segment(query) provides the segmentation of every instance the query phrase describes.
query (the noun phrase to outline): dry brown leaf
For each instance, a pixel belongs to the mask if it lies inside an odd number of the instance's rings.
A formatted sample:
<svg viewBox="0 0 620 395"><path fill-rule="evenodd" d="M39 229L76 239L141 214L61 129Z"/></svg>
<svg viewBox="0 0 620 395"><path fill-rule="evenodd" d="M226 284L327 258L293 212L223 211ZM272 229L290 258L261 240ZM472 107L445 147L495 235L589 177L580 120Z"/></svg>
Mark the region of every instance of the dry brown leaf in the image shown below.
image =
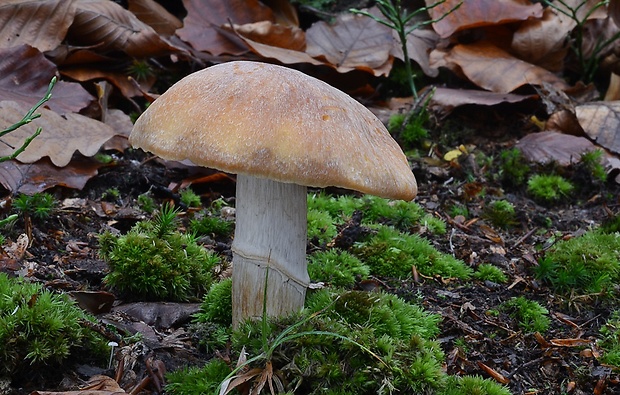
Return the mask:
<svg viewBox="0 0 620 395"><path fill-rule="evenodd" d="M47 0L43 1L21 0L15 1L4 1L0 8L0 48L8 48L25 44L31 45L41 51L46 51L54 49L61 43L73 21L76 10L73 0Z"/></svg>
<svg viewBox="0 0 620 395"><path fill-rule="evenodd" d="M333 24L320 21L312 25L306 32L307 47L306 51L311 57L324 59L329 63L336 66L337 71L346 72L357 69L370 72L377 76L387 76L391 68L392 60L390 53L394 42L391 29L378 23L371 18L361 15L347 13L339 16Z"/></svg>
<svg viewBox="0 0 620 395"><path fill-rule="evenodd" d="M33 395L118 395L126 393L113 378L103 375L96 375L91 377L83 389L74 391L64 391L60 392L46 391L35 391L30 394Z"/></svg>
<svg viewBox="0 0 620 395"><path fill-rule="evenodd" d="M273 12L258 0L230 0L226 1L216 0L182 0L188 14L183 21L184 26L176 32L179 37L197 50L217 55L225 54L240 55L247 52L249 48L234 34L221 28L226 25L235 24L241 25L261 21L274 21Z"/></svg>
<svg viewBox="0 0 620 395"><path fill-rule="evenodd" d="M620 153L620 101L612 101L608 102L593 102L576 107L575 111L579 123L589 137L602 147L616 153Z"/></svg>
<svg viewBox="0 0 620 395"><path fill-rule="evenodd" d="M456 10L450 13L448 12L462 1L460 0L446 0L446 1L432 8L429 13L434 21L447 14L447 16L432 25L436 32L443 38L449 37L454 33L461 30L477 27L507 23L526 20L530 18L541 18L543 10L541 4L532 4L528 1L516 0L471 0L463 1L460 7ZM428 7L436 3L436 0L425 0Z"/></svg>
<svg viewBox="0 0 620 395"><path fill-rule="evenodd" d="M511 48L520 58L551 71L557 72L562 70L564 63L564 59L568 51L568 43L567 38L571 31L575 27L576 23L564 15L553 12L551 8L545 8L542 19L531 19L521 23L519 27L514 33L512 41Z"/></svg>
<svg viewBox="0 0 620 395"><path fill-rule="evenodd" d="M31 106L38 102L46 92L51 79L57 72L55 65L45 58L43 54L33 47L26 45L22 45L6 49L0 49L0 101L5 100L19 101ZM52 98L46 105L59 113L77 112L89 105L94 99L80 84L62 81L56 83L52 94Z"/></svg>
<svg viewBox="0 0 620 395"><path fill-rule="evenodd" d="M137 81L128 79L126 71L115 71L96 68L78 67L75 67L63 70L62 75L70 78L76 81L84 82L88 81L104 79L111 83L119 90L123 96L129 98L142 96L143 92L151 90L150 89L156 81L156 77L150 76L138 83Z"/></svg>
<svg viewBox="0 0 620 395"><path fill-rule="evenodd" d="M181 49L172 45L157 33L149 26L138 19L134 14L112 1L104 0L74 0L77 8L73 24L67 35L70 42L75 45L90 46L96 46L96 51L103 54L118 51L123 52L130 56L138 58L162 55L181 51Z"/></svg>
<svg viewBox="0 0 620 395"><path fill-rule="evenodd" d="M306 42L305 33L299 27L291 26L285 26L277 24L270 21L263 21L242 25L234 25L234 31L245 39L249 40L256 43L260 43L265 45L303 52L306 47ZM225 26L228 31L231 27Z"/></svg>
<svg viewBox="0 0 620 395"><path fill-rule="evenodd" d="M254 41L239 35L238 37L254 52L265 58L275 59L284 64L292 64L307 63L315 65L326 65L325 63L313 58L305 52L301 51L297 51L285 48L282 48Z"/></svg>
<svg viewBox="0 0 620 395"><path fill-rule="evenodd" d="M435 48L439 38L436 32L429 28L421 28L415 30L407 36L407 51L410 59L414 60L420 67L425 74L431 77L437 77L439 72L437 68L431 67L429 55L432 49ZM396 32L392 31L394 42L391 53L395 57L404 61L404 57L400 41Z"/></svg>
<svg viewBox="0 0 620 395"><path fill-rule="evenodd" d="M62 116L50 110L41 108L36 112L41 114L40 118L2 137L0 145L0 156L6 156L11 154L15 147L20 147L26 137L31 136L39 125L43 128L43 132L33 140L26 150L18 156L18 160L25 163L33 163L46 156L57 166L66 166L71 160L74 153L78 151L85 156L92 156L96 154L104 143L116 134L112 128L99 121L74 113L68 113ZM12 101L2 101L0 105L0 130L6 128L19 121L30 108L26 106Z"/></svg>
<svg viewBox="0 0 620 395"><path fill-rule="evenodd" d="M287 0L262 0L262 4L263 3L271 8L274 14L275 22L278 24L285 26L299 26L299 19L296 8Z"/></svg>
<svg viewBox="0 0 620 395"><path fill-rule="evenodd" d="M579 161L582 154L589 151L595 150L596 146L589 140L583 137L574 136L551 131L528 134L517 142L516 146L523 154L526 159L533 162L544 164L554 161L563 166Z"/></svg>
<svg viewBox="0 0 620 395"><path fill-rule="evenodd" d="M500 93L509 93L526 84L539 85L545 82L560 90L568 88L568 84L562 79L542 68L516 58L499 48L487 42L479 42L473 44L465 45L461 44L457 45L447 52L433 51L432 60L438 65L444 66L463 74L472 82L485 89Z"/></svg>
<svg viewBox="0 0 620 395"><path fill-rule="evenodd" d="M82 158L84 159L75 159L65 167L58 167L54 165L47 159L43 159L37 162L29 164L23 164L17 161L8 161L0 163L0 184L10 192L14 194L21 193L29 195L42 192L52 187L59 186L81 190L85 185L87 181L98 174L98 169L104 165L98 161Z"/></svg>
<svg viewBox="0 0 620 395"><path fill-rule="evenodd" d="M165 36L172 36L175 32L175 31L183 26L182 22L178 18L167 11L164 7L154 0L128 0L128 10L132 12L139 20L152 27L156 32Z"/></svg>
<svg viewBox="0 0 620 395"><path fill-rule="evenodd" d="M552 339L548 342L555 346L566 347L580 347L589 345L593 342L591 340L579 338L570 338L566 339Z"/></svg>
<svg viewBox="0 0 620 395"><path fill-rule="evenodd" d="M533 96L527 96L508 93L498 93L485 91L460 89L440 88L436 88L432 96L430 106L435 110L437 110L444 114L448 113L458 106L469 104L473 104L487 106L491 106L503 103L518 103L535 97Z"/></svg>

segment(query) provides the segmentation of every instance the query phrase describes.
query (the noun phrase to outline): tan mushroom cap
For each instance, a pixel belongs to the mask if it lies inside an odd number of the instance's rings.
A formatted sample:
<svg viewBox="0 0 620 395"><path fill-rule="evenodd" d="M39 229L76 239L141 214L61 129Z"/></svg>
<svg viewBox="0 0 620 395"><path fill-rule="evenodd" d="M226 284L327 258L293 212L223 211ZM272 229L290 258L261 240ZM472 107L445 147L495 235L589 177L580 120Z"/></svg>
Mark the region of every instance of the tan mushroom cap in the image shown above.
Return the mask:
<svg viewBox="0 0 620 395"><path fill-rule="evenodd" d="M220 64L191 74L174 85L154 102L137 120L130 137L131 144L169 160L190 160L195 164L237 174L244 174L289 183L318 187L336 186L393 199L412 200L417 193L416 181L403 152L380 121L365 107L349 96L324 82L292 69L269 64L246 61L237 61Z"/></svg>

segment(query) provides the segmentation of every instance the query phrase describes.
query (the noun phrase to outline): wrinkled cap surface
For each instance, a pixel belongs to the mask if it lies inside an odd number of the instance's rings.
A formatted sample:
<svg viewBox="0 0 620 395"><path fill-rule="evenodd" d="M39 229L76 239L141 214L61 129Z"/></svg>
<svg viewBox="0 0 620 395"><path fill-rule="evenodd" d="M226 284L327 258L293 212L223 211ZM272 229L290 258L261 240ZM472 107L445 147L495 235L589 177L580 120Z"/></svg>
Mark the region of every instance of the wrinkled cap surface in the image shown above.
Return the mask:
<svg viewBox="0 0 620 395"><path fill-rule="evenodd" d="M410 200L417 194L417 183L404 154L381 122L365 107L351 97L326 83L295 70L280 66L248 61L236 61L213 66L189 75L174 85L157 99L137 120L130 136L131 145L170 160L190 160L195 164L228 172L272 179L277 181L317 187L337 186L388 198Z"/></svg>

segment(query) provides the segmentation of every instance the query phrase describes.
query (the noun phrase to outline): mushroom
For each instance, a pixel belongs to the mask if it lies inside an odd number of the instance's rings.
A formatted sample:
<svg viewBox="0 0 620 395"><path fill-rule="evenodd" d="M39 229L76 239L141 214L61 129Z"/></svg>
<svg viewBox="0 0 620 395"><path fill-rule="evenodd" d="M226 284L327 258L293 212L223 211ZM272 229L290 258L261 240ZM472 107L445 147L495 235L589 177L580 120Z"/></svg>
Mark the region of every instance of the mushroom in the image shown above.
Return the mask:
<svg viewBox="0 0 620 395"><path fill-rule="evenodd" d="M138 118L130 135L131 145L170 160L189 160L195 164L237 174L236 197L236 227L232 246L233 258L233 326L248 318L254 319L262 317L264 297L267 315L278 316L302 309L309 282L306 257L307 235L307 186L320 187L335 186L393 199L412 200L417 193L416 181L403 152L380 121L364 106L346 94L320 80L286 67L250 61L235 61L209 67L185 77L167 90Z"/></svg>

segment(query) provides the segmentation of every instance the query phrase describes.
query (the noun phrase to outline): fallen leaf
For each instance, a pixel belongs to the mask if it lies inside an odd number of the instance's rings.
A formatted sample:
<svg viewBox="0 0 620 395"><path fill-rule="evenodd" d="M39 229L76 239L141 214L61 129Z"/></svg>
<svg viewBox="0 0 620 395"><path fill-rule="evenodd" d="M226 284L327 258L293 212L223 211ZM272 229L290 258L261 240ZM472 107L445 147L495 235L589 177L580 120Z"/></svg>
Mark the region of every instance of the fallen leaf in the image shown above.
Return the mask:
<svg viewBox="0 0 620 395"><path fill-rule="evenodd" d="M116 134L112 128L103 123L76 113L68 113L63 116L44 108L39 108L40 118L2 137L0 148L0 156L7 156L13 153L16 147L20 147L25 139L33 134L38 126L43 127L43 132L16 158L22 163L33 163L44 157L49 157L54 165L61 167L67 165L77 150L84 156L92 156L96 154L104 143ZM28 110L28 107L12 101L2 101L0 105L0 129L4 129L18 122Z"/></svg>
<svg viewBox="0 0 620 395"><path fill-rule="evenodd" d="M611 101L607 102L593 102L577 106L575 112L579 123L587 135L599 145L615 153L620 153L620 101Z"/></svg>
<svg viewBox="0 0 620 395"><path fill-rule="evenodd" d="M311 57L325 59L327 63L334 65L339 72L346 72L357 69L370 72L377 76L388 76L392 62L390 54L394 42L391 29L366 16L347 13L338 16L333 24L322 21L313 24L306 32L307 47L306 51Z"/></svg>
<svg viewBox="0 0 620 395"><path fill-rule="evenodd" d="M200 303L181 303L159 302L137 302L122 304L114 307L113 311L117 312L121 312L128 315L149 325L155 326L158 329L169 329L173 327L178 327L191 319L191 316L200 310Z"/></svg>
<svg viewBox="0 0 620 395"><path fill-rule="evenodd" d="M516 146L522 153L527 160L538 163L545 164L555 161L562 166L566 166L572 163L578 162L583 153L596 149L596 146L590 141L584 137L574 136L552 131L544 131L546 132L533 133L527 135L517 142Z"/></svg>
<svg viewBox="0 0 620 395"><path fill-rule="evenodd" d="M73 0L47 0L43 1L21 0L14 0L0 5L0 48L9 48L26 44L36 48L43 52L54 49L62 42L74 18L76 8Z"/></svg>
<svg viewBox="0 0 620 395"><path fill-rule="evenodd" d="M30 395L118 395L126 393L113 378L103 375L95 375L90 378L84 387L81 390L56 392L52 391L33 391Z"/></svg>
<svg viewBox="0 0 620 395"><path fill-rule="evenodd" d="M245 39L271 46L298 51L304 51L306 47L306 42L305 33L299 27L293 26L285 26L274 23L270 21L262 21L243 25L234 25L234 31ZM233 30L229 27L225 26L225 30Z"/></svg>
<svg viewBox="0 0 620 395"><path fill-rule="evenodd" d="M165 36L172 36L176 30L182 27L183 23L178 18L167 11L164 7L154 0L128 0L128 10L132 12L138 19L153 28L156 32Z"/></svg>
<svg viewBox="0 0 620 395"><path fill-rule="evenodd" d="M0 163L0 184L10 192L14 194L21 193L29 195L45 191L47 189L57 186L61 186L76 189L82 189L88 180L98 174L98 169L104 165L99 162L85 159L74 159L66 167L59 167L55 166L47 159L43 159L35 163L27 164L20 163L17 161L8 161Z"/></svg>
<svg viewBox="0 0 620 395"><path fill-rule="evenodd" d="M214 0L182 0L188 15L183 19L183 27L175 32L179 37L197 50L216 55L228 54L235 55L240 55L247 52L248 48L235 34L228 32L221 27L225 25L235 24L240 25L262 21L274 21L273 12L267 7L257 0L230 0L226 1Z"/></svg>
<svg viewBox="0 0 620 395"><path fill-rule="evenodd" d="M92 314L97 315L111 312L113 304L116 299L113 293L102 291L89 291L79 290L69 292L69 296L73 298L80 308Z"/></svg>
<svg viewBox="0 0 620 395"><path fill-rule="evenodd" d="M467 45L461 44L457 45L445 53L435 50L431 56L431 64L436 63L461 73L476 85L487 90L499 93L509 93L524 85L539 85L545 82L558 89L565 89L569 87L565 80L542 68L516 58L505 51L487 42L479 42Z"/></svg>
<svg viewBox="0 0 620 395"><path fill-rule="evenodd" d="M457 0L447 0L433 7L428 11L433 20L440 20L432 24L433 28L442 38L446 38L458 31L471 28L492 25L504 24L513 22L526 20L530 18L541 18L543 10L541 4L532 4L528 1L512 0L469 0L465 1ZM435 0L426 0L426 7L430 7L438 2ZM461 6L452 12L449 11L462 2Z"/></svg>
<svg viewBox="0 0 620 395"><path fill-rule="evenodd" d="M160 56L164 54L177 52L181 49L174 46L157 33L149 26L141 21L132 13L113 1L103 0L75 0L77 9L73 23L68 31L67 38L72 45L91 46L96 45L96 51L104 54L116 51L120 51L132 57L139 58L155 56Z"/></svg>
<svg viewBox="0 0 620 395"><path fill-rule="evenodd" d="M548 342L555 346L566 347L578 347L590 345L592 342L591 340L578 338L572 338L567 339L552 339Z"/></svg>
<svg viewBox="0 0 620 395"><path fill-rule="evenodd" d="M531 19L523 22L514 33L511 45L511 49L519 58L554 72L558 72L562 70L569 47L567 37L577 24L563 14L558 14L549 7L544 10L542 19Z"/></svg>
<svg viewBox="0 0 620 395"><path fill-rule="evenodd" d="M454 89L438 87L433 94L429 104L433 110L438 110L444 115L450 112L455 108L463 105L472 104L486 106L492 106L503 103L517 103L532 99L535 96L529 96L506 93L498 93L486 91L461 89Z"/></svg>
<svg viewBox="0 0 620 395"><path fill-rule="evenodd" d="M21 102L31 107L38 102L45 94L52 77L57 74L57 67L51 62L38 50L28 45L22 45L0 50L0 101L9 100ZM95 99L80 84L64 81L58 81L54 87L51 100L46 103L49 108L61 114L79 111L89 105Z"/></svg>

